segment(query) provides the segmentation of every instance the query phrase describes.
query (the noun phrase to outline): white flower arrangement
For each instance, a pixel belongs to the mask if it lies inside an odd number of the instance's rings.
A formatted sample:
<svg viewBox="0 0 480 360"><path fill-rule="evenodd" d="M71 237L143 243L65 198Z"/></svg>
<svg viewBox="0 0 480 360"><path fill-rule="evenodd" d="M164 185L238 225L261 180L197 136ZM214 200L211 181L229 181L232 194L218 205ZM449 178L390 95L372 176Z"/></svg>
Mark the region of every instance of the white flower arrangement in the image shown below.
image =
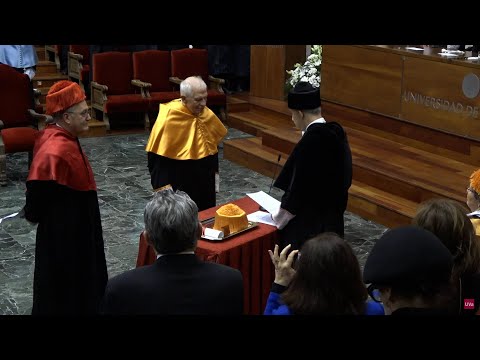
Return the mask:
<svg viewBox="0 0 480 360"><path fill-rule="evenodd" d="M321 80L321 74L320 74L322 58L322 45L312 45L311 50L311 54L307 58L303 65L298 63L294 65L294 69L286 71L290 76L286 83L286 90L287 92L296 85L297 82L301 81L308 82L314 87L319 88Z"/></svg>

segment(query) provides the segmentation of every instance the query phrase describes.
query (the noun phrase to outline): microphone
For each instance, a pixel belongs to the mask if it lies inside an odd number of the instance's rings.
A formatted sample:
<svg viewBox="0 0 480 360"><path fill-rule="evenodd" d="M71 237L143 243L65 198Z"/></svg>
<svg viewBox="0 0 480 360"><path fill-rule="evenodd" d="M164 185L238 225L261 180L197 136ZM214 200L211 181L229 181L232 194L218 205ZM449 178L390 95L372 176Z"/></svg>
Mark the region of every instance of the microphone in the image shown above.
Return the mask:
<svg viewBox="0 0 480 360"><path fill-rule="evenodd" d="M277 169L278 169L281 158L281 153L279 153L278 156L277 162L275 167L274 172L272 179L272 180L268 193L268 195L270 195L276 176ZM260 205L259 210L263 211L267 211L266 209L261 206Z"/></svg>

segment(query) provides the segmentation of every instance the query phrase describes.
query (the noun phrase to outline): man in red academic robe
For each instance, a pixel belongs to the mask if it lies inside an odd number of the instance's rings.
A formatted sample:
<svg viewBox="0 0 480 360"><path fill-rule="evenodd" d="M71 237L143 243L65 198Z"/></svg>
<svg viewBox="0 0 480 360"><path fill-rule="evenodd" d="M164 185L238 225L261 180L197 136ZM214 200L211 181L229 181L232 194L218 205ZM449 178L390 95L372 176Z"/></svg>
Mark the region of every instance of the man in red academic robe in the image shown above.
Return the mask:
<svg viewBox="0 0 480 360"><path fill-rule="evenodd" d="M96 185L90 164L82 149L78 139L79 134L88 130L89 110L85 100L85 95L77 83L69 81L59 81L52 86L46 98L46 113L54 117L54 124L47 125L36 140L33 159L27 181L26 204L24 208L26 220L37 224L32 315L94 314L98 312L108 277L104 249L102 230Z"/></svg>

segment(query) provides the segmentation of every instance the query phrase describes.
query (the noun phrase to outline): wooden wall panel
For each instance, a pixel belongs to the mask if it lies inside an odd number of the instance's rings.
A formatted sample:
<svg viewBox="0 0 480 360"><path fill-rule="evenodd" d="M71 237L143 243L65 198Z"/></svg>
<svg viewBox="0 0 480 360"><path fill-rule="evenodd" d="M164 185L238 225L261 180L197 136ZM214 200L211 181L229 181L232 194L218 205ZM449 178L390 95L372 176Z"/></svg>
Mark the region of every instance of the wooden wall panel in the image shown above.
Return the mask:
<svg viewBox="0 0 480 360"><path fill-rule="evenodd" d="M322 64L321 98L365 110L396 117L400 115L400 104L402 73L402 60L401 56L383 51L375 51L362 47L338 45L323 45Z"/></svg>
<svg viewBox="0 0 480 360"><path fill-rule="evenodd" d="M270 99L281 100L285 100L285 82L288 77L286 70L292 69L295 63L304 63L306 56L306 45L251 45L250 72L250 95Z"/></svg>
<svg viewBox="0 0 480 360"><path fill-rule="evenodd" d="M462 136L469 137L480 140L480 98L477 94L474 98L469 98L463 93L462 86L465 76L473 74L480 78L480 69L424 59L409 57L405 57L404 64L404 78L402 91L401 114L400 118L408 121L426 126L430 128L442 130Z"/></svg>

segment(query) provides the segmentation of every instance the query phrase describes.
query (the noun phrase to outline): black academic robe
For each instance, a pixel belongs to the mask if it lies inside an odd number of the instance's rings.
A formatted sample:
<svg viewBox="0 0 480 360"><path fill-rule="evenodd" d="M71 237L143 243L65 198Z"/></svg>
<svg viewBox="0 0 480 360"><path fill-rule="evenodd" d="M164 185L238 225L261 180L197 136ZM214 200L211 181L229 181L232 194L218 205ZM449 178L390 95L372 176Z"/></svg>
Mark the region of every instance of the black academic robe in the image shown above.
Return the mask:
<svg viewBox="0 0 480 360"><path fill-rule="evenodd" d="M82 315L98 313L108 277L104 249L101 220L96 188L93 173L77 139L58 126L49 126L42 132L34 150L34 156L27 183L25 214L26 219L37 224L33 294L33 315Z"/></svg>
<svg viewBox="0 0 480 360"><path fill-rule="evenodd" d="M352 161L351 152L346 133L337 122L311 124L301 139L296 145L275 182L275 186L285 191L281 201L281 207L296 215L279 233L279 244L282 248L288 244L292 244L293 249L299 249L304 241L322 232L334 232L343 237L344 233L344 213L346 209L348 198L348 191L352 181Z"/></svg>
<svg viewBox="0 0 480 360"><path fill-rule="evenodd" d="M215 175L218 171L219 165L218 153L196 160L181 160L171 159L148 151L148 167L151 177L151 183L154 190L170 184L174 190L180 190L186 192L197 205L200 211L216 206Z"/></svg>

